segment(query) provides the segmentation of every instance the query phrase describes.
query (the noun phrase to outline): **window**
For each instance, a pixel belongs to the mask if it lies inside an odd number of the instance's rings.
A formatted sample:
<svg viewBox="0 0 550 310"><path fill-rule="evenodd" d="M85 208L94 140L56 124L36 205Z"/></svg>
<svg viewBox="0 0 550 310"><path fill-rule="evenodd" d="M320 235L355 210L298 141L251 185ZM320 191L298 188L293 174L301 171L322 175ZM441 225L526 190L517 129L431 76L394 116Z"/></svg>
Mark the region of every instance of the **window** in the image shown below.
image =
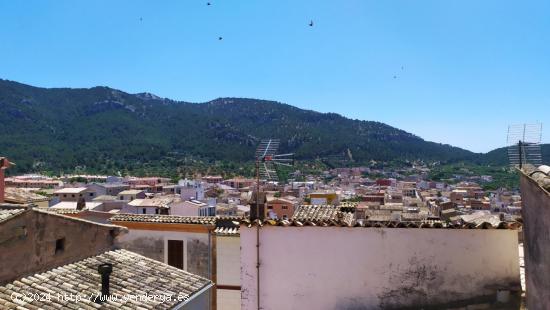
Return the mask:
<svg viewBox="0 0 550 310"><path fill-rule="evenodd" d="M74 198L75 196L75 194L70 195Z"/></svg>
<svg viewBox="0 0 550 310"><path fill-rule="evenodd" d="M68 196L66 194L62 194L64 195L62 196L66 198Z"/></svg>
<svg viewBox="0 0 550 310"><path fill-rule="evenodd" d="M183 240L168 240L168 264L175 267L180 269L184 269L184 244Z"/></svg>
<svg viewBox="0 0 550 310"><path fill-rule="evenodd" d="M155 214L159 214L159 210L157 207L155 210Z"/></svg>
<svg viewBox="0 0 550 310"><path fill-rule="evenodd" d="M283 205L282 208L283 210L287 210L288 208L288 206Z"/></svg>
<svg viewBox="0 0 550 310"><path fill-rule="evenodd" d="M94 193L89 193L89 196L94 196Z"/></svg>
<svg viewBox="0 0 550 310"><path fill-rule="evenodd" d="M146 214L146 208L143 208L142 211L143 214Z"/></svg>
<svg viewBox="0 0 550 310"><path fill-rule="evenodd" d="M55 245L55 254L59 254L63 252L64 250L65 242L65 238L59 238L61 239L57 239Z"/></svg>

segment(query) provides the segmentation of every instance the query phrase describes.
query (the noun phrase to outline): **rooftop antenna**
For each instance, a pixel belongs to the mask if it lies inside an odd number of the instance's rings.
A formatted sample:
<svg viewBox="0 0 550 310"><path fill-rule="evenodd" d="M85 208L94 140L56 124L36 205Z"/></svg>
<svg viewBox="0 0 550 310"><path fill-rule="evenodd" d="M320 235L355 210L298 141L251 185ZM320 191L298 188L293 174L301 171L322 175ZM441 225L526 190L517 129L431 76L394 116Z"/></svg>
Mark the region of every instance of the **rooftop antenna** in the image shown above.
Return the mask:
<svg viewBox="0 0 550 310"><path fill-rule="evenodd" d="M281 166L292 167L294 164L293 155L292 153L282 154L277 154L280 142L278 139L266 139L261 141L255 153L256 173L256 205L255 216L258 221L262 220L265 216L264 210L260 210L260 182L261 178L268 181L271 180L278 180L276 166ZM261 310L260 295L260 223L256 223L256 232L257 242L256 246L257 262L256 269L257 267L257 309Z"/></svg>
<svg viewBox="0 0 550 310"><path fill-rule="evenodd" d="M261 141L256 151L255 158L256 156L256 177L259 185L260 178L269 181L277 181L278 179L275 167L280 166L293 167L294 162L292 153L284 154L276 154L280 143L278 139L267 139Z"/></svg>
<svg viewBox="0 0 550 310"><path fill-rule="evenodd" d="M541 143L542 127L542 123L537 123L533 124L520 124L510 125L508 128L507 140L509 164L513 167L517 167L521 170L525 164L531 164L537 166L542 165L542 159L540 143Z"/></svg>

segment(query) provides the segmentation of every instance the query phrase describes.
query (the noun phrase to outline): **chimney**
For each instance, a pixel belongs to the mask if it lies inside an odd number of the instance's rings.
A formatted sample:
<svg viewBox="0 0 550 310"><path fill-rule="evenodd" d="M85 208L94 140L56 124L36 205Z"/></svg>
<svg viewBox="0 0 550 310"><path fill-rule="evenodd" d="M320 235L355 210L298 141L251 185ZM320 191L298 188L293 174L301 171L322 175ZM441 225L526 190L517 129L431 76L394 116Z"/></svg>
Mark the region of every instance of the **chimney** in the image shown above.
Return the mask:
<svg viewBox="0 0 550 310"><path fill-rule="evenodd" d="M258 198L258 192L253 192L252 196L249 203L250 207L250 220L253 221L257 219L262 220L266 219L265 218L265 210L266 206L265 205L267 201L265 193L260 192Z"/></svg>
<svg viewBox="0 0 550 310"><path fill-rule="evenodd" d="M110 294L109 286L110 276L111 272L112 274L112 264L110 263L105 263L98 266L98 271L101 275L101 296L99 299L98 303L105 301Z"/></svg>

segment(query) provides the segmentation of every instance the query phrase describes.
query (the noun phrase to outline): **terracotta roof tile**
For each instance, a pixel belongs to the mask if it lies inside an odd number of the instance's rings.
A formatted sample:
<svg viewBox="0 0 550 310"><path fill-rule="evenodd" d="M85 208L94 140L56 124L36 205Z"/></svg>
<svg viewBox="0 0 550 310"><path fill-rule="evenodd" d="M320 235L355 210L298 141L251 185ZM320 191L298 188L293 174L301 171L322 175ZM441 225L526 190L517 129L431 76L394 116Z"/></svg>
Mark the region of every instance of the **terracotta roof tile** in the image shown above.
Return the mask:
<svg viewBox="0 0 550 310"><path fill-rule="evenodd" d="M168 309L178 304L177 295L186 295L191 296L213 283L209 280L126 250L117 250L108 252L38 274L17 280L0 287L0 308L8 308L35 309L39 308L50 309L56 308L93 309L99 308L106 309L133 309L137 308L146 309ZM111 296L119 296L116 300L105 302L100 305L90 300L89 296L96 296L101 289L101 276L97 270L98 266L103 263L113 263L113 270L110 276L110 290ZM11 298L13 293L28 294L35 293L45 297L49 292L52 298L47 301L22 298L18 301ZM62 295L69 294L79 295L83 299L64 300L57 297L58 293ZM147 299L146 296L160 295L173 294L171 300ZM122 298L124 296L144 296L140 299Z"/></svg>
<svg viewBox="0 0 550 310"><path fill-rule="evenodd" d="M153 223L194 224L215 225L216 221L216 217L212 216L207 217L193 216L162 215L133 214L118 214L111 217L110 222L144 222Z"/></svg>
<svg viewBox="0 0 550 310"><path fill-rule="evenodd" d="M0 209L0 223L1 223L10 219L18 215L22 214L26 210L22 208L12 208L10 209Z"/></svg>

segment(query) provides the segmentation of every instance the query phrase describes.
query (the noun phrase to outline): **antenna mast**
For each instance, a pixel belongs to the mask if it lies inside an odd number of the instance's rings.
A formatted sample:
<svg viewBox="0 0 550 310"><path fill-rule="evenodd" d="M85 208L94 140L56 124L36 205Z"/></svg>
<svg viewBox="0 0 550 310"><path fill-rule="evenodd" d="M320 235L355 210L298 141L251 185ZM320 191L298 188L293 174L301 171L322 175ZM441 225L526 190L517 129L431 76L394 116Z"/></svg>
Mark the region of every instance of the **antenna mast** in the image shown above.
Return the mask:
<svg viewBox="0 0 550 310"><path fill-rule="evenodd" d="M510 125L508 128L507 140L508 150L508 157L510 165L522 169L525 164L531 164L537 166L542 164L542 159L540 143L541 143L542 127L542 123L538 123L534 124L522 124Z"/></svg>
<svg viewBox="0 0 550 310"><path fill-rule="evenodd" d="M292 167L294 164L293 155L292 153L284 154L276 154L280 143L279 139L267 139L261 141L256 151L255 157L256 171L256 201L255 220L259 222L256 225L256 248L257 262L256 266L257 270L257 309L261 310L260 295L260 224L265 216L265 209L260 210L260 177L266 180L276 180L278 179L275 166L281 166Z"/></svg>

